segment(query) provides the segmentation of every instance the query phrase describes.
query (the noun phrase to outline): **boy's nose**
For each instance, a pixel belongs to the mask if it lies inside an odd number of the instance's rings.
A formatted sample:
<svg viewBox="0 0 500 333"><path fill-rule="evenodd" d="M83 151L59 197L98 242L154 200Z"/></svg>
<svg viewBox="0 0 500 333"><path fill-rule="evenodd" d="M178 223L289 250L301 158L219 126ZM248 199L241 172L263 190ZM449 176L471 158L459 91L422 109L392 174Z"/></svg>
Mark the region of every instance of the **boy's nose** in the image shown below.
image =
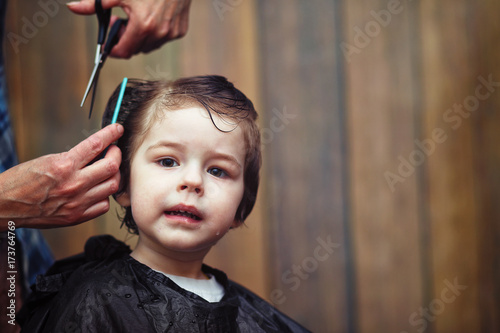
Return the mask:
<svg viewBox="0 0 500 333"><path fill-rule="evenodd" d="M197 170L193 170L196 168L187 168L184 173L182 178L178 186L178 191L184 191L193 192L197 194L203 194L203 181L201 173Z"/></svg>
<svg viewBox="0 0 500 333"><path fill-rule="evenodd" d="M202 192L201 186L197 187L198 186L185 185L181 185L180 188L181 192L183 190L187 190L188 192L192 192L191 191L196 193L199 194Z"/></svg>

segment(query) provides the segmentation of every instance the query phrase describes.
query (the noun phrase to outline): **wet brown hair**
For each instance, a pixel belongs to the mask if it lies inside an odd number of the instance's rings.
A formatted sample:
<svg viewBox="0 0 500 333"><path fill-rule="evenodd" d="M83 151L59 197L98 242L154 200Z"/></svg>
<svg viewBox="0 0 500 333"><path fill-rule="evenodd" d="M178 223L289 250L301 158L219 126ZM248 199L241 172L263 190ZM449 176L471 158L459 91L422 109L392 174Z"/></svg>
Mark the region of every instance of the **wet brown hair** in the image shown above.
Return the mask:
<svg viewBox="0 0 500 333"><path fill-rule="evenodd" d="M255 204L259 183L259 172L261 164L260 134L256 121L258 116L253 104L246 96L224 77L215 75L182 78L174 81L149 81L133 79L128 80L117 121L124 126L124 134L116 143L122 153L122 162L120 166L121 178L119 189L114 195L115 199L129 189L130 169L132 157L144 139L147 132L155 121L159 120L165 112L195 106L201 106L206 109L215 127L225 133L215 124L214 115L234 121L235 127L239 126L243 131L246 149L244 169L244 194L236 213L235 220L242 222L246 219ZM102 120L102 128L110 124L118 97L121 85L119 85L112 94L107 104ZM131 233L138 234L138 229L132 215L131 207L125 207L125 213L121 221Z"/></svg>

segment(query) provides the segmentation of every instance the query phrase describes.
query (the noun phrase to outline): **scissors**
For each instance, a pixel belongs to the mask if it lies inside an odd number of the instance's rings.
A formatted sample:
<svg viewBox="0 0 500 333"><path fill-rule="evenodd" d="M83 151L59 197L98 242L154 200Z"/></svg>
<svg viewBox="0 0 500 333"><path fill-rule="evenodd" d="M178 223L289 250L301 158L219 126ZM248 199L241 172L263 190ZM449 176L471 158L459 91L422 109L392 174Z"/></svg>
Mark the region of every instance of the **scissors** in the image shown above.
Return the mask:
<svg viewBox="0 0 500 333"><path fill-rule="evenodd" d="M82 107L92 87L94 88L92 95L91 103L89 113L89 120L91 116L94 102L96 89L100 71L112 48L115 46L119 39L118 34L122 26L127 24L128 20L124 19L118 19L113 25L107 38L106 37L111 15L111 8L104 10L101 3L101 0L95 0L95 9L98 20L99 27L98 30L98 37L96 53L94 63L94 67L89 81L80 106Z"/></svg>

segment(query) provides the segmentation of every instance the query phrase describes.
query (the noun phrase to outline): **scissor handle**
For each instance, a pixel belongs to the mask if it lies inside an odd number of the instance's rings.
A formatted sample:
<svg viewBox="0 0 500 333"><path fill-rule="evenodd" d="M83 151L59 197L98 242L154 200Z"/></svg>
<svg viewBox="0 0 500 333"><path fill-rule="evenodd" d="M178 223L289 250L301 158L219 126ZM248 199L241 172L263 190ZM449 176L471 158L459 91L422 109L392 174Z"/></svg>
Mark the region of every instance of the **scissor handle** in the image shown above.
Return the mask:
<svg viewBox="0 0 500 333"><path fill-rule="evenodd" d="M104 10L102 6L101 0L95 0L95 9L98 20L98 24L99 28L98 33L98 44L103 45L106 38L107 30L109 25L111 14L111 9Z"/></svg>
<svg viewBox="0 0 500 333"><path fill-rule="evenodd" d="M118 35L120 30L122 26L126 26L129 20L125 19L117 19L112 26L105 45L103 53L103 57L108 57L106 56L110 53L112 48L116 45L119 39Z"/></svg>

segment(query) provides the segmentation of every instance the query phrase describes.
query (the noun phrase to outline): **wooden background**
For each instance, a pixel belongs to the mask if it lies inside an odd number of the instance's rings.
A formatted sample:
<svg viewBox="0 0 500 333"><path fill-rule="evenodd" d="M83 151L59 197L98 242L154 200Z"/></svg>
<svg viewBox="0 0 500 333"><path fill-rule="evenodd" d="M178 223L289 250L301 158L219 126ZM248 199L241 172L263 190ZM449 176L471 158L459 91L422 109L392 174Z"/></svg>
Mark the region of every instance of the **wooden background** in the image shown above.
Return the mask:
<svg viewBox="0 0 500 333"><path fill-rule="evenodd" d="M99 118L108 95L124 76L143 78L165 78L212 73L225 75L252 98L260 111L265 163L257 207L244 227L227 236L210 254L209 263L225 270L231 278L249 287L314 332L500 332L500 210L498 202L500 195L500 111L500 26L498 1L364 0L300 0L193 0L189 35L155 52L128 60L109 59L101 73L95 111L91 122L79 104L91 71L97 25L95 17L76 17L56 0L39 2L17 1L9 2L6 49L11 108L20 160L26 160L45 154L67 150L99 128ZM58 258L80 252L86 239L93 234L110 233L133 244L135 240L119 229L114 206L111 212L93 222L71 228L43 231ZM52 3L50 11L40 3Z"/></svg>

